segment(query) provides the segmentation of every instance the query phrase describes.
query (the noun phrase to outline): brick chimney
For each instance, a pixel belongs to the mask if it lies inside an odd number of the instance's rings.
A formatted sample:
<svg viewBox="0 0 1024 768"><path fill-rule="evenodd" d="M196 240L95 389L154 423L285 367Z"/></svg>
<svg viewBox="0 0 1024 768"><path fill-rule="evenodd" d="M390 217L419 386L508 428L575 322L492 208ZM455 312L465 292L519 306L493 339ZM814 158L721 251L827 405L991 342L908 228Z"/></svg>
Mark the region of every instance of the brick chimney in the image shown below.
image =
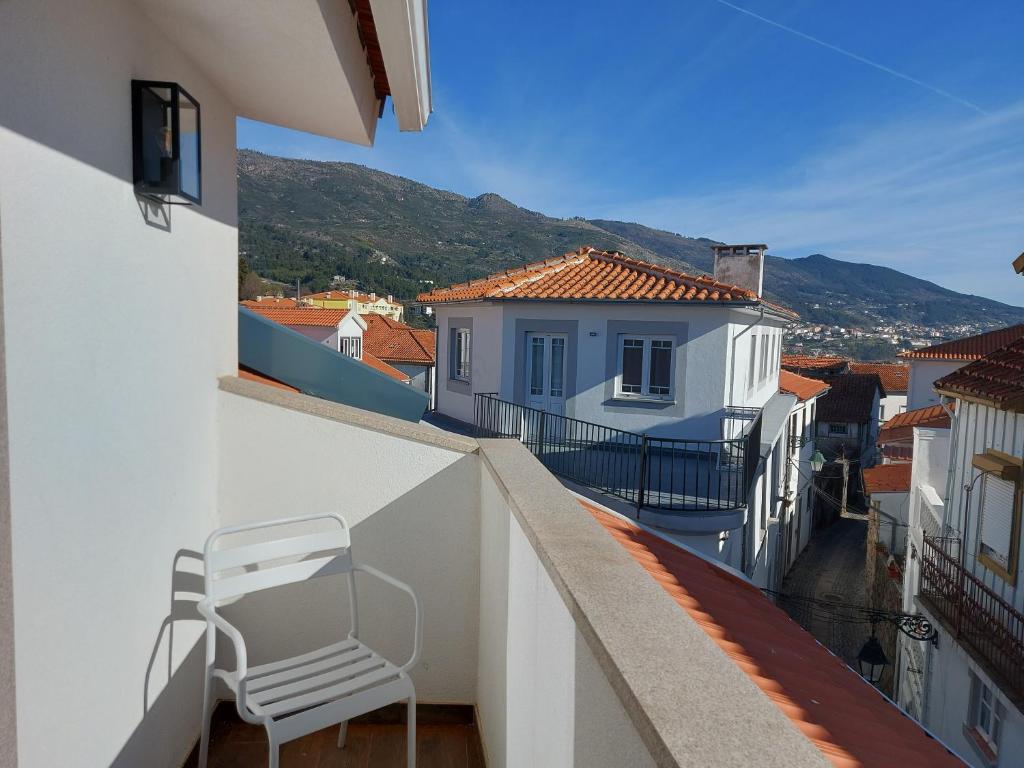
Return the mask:
<svg viewBox="0 0 1024 768"><path fill-rule="evenodd" d="M767 248L766 244L746 244L742 245L714 245L714 277L716 281L741 287L754 292L761 297L763 290L764 256Z"/></svg>

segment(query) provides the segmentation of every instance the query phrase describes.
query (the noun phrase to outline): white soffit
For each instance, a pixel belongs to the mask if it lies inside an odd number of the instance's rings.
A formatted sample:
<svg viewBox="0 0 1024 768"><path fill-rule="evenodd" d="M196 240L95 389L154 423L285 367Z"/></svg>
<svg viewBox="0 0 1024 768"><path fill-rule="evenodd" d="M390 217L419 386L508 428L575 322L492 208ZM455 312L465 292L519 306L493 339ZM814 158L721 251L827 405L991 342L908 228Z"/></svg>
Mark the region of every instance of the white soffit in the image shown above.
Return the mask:
<svg viewBox="0 0 1024 768"><path fill-rule="evenodd" d="M210 80L234 106L240 116L365 145L372 144L377 121L378 106L369 65L359 39L355 18L347 0L139 0L141 6L158 27L207 74ZM174 79L158 71L137 73L150 79ZM384 5L405 5L405 0L388 0Z"/></svg>
<svg viewBox="0 0 1024 768"><path fill-rule="evenodd" d="M429 59L429 41L427 23L427 0L369 0L399 128L404 131L419 131L425 126L432 108Z"/></svg>

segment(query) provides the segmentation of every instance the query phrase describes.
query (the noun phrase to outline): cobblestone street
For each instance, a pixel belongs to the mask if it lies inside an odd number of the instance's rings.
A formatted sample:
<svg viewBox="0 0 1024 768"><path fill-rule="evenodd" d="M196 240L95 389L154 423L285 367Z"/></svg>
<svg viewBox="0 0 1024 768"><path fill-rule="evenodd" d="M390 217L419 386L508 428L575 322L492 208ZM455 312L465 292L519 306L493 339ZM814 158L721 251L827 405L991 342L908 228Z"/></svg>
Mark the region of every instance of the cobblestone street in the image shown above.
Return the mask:
<svg viewBox="0 0 1024 768"><path fill-rule="evenodd" d="M783 581L782 593L787 596L862 606L866 604L865 565L865 542L867 523L865 518L853 515L839 519L828 528L815 532L806 548ZM778 604L824 645L856 668L856 656L871 631L869 625L844 621L851 616L849 611L782 598Z"/></svg>

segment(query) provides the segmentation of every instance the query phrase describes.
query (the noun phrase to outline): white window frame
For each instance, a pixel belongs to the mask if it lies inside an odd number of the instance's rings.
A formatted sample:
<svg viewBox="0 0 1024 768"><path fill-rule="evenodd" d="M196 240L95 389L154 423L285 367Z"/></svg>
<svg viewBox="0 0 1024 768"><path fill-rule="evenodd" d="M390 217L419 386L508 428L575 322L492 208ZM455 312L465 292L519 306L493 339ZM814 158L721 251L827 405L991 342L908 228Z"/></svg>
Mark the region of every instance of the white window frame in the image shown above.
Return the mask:
<svg viewBox="0 0 1024 768"><path fill-rule="evenodd" d="M619 399L638 400L673 401L675 396L676 338L671 336L625 333L618 334L616 345L616 356L615 397ZM665 342L669 343L670 355L668 393L651 393L650 374L651 352L653 342ZM623 359L626 339L642 341L641 381L640 392L623 392Z"/></svg>
<svg viewBox="0 0 1024 768"><path fill-rule="evenodd" d="M988 747L992 753L998 755L1001 733L1006 717L1006 708L1000 700L996 688L987 684L977 675L970 671L971 686L968 719L968 726Z"/></svg>
<svg viewBox="0 0 1024 768"><path fill-rule="evenodd" d="M471 329L463 327L454 328L451 336L452 348L449 352L450 358L450 378L458 381L471 382L472 356L472 350Z"/></svg>
<svg viewBox="0 0 1024 768"><path fill-rule="evenodd" d="M358 360L362 360L362 339L358 336L341 336L339 342L339 351L344 354Z"/></svg>
<svg viewBox="0 0 1024 768"><path fill-rule="evenodd" d="M747 387L748 393L752 393L757 387L757 383L756 376L758 368L757 367L758 335L754 334L751 337L751 349L748 364L748 378Z"/></svg>

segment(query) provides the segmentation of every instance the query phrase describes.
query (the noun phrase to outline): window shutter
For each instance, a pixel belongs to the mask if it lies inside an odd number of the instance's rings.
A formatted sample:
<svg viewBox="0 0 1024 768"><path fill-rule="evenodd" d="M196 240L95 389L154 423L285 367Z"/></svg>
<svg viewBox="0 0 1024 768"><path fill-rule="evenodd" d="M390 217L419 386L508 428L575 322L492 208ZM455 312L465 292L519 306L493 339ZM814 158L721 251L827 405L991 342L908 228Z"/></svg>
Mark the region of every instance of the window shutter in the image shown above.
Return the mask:
<svg viewBox="0 0 1024 768"><path fill-rule="evenodd" d="M1009 559L1012 537L1015 484L992 476L986 476L981 503L982 527L982 543L1003 559Z"/></svg>

